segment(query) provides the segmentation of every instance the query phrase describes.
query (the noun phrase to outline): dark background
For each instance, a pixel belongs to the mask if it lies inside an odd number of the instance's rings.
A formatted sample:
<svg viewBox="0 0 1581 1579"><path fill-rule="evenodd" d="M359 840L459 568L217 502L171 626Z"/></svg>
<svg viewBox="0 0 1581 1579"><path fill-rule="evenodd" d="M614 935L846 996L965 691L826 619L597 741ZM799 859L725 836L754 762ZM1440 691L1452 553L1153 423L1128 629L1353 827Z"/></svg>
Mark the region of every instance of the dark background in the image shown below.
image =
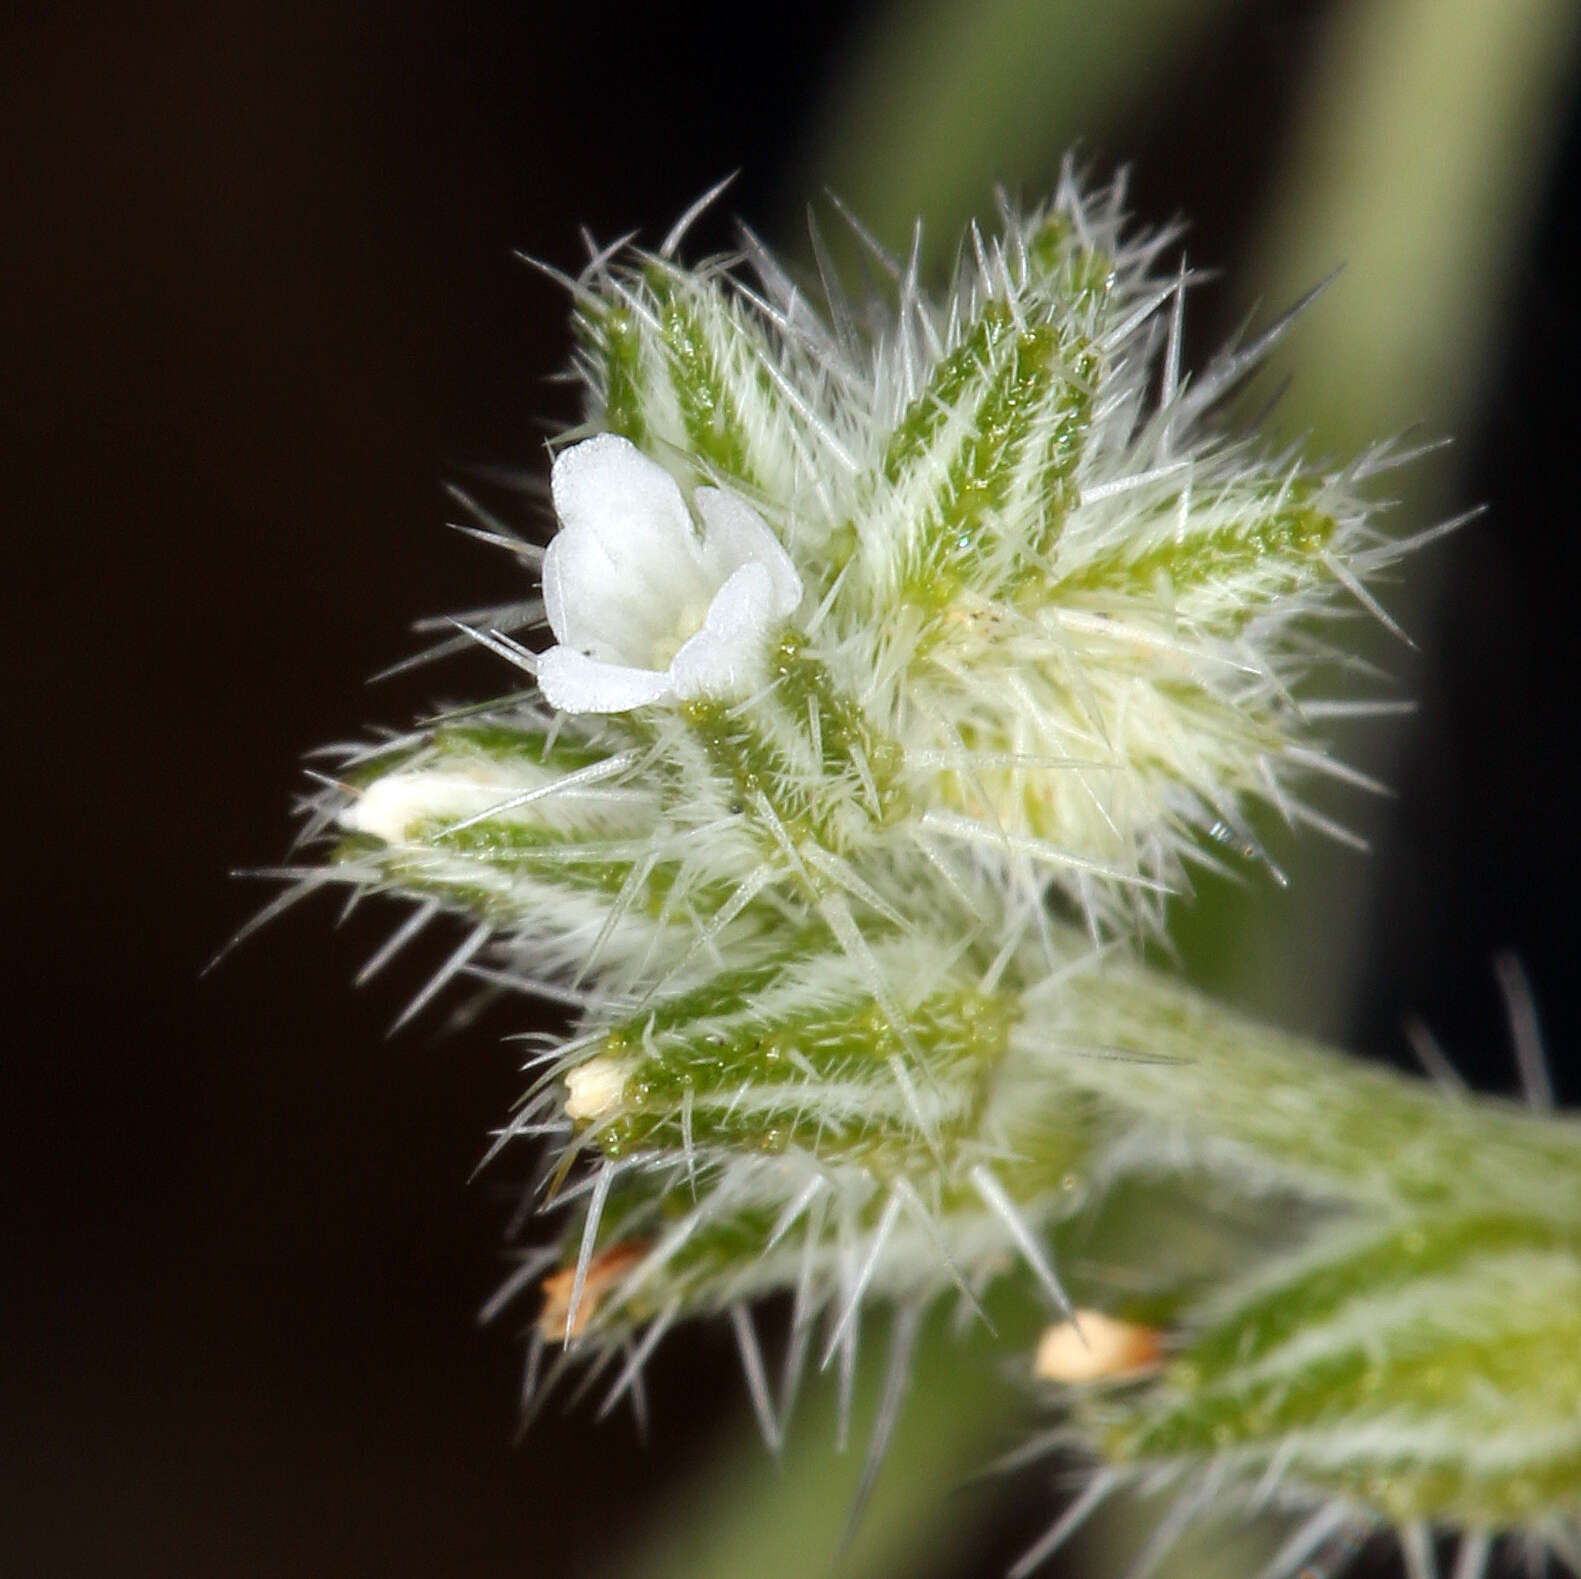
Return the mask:
<svg viewBox="0 0 1581 1579"><path fill-rule="evenodd" d="M413 617L514 596L510 566L444 530L439 481L480 460L541 466L544 426L574 414L568 390L545 382L567 351L562 295L510 257L513 247L574 268L581 223L606 240L636 225L651 242L703 187L740 166L728 209L781 236L803 193L788 191L831 65L874 20L870 9L817 2L785 15L738 6L285 5L41 8L3 23L4 323L8 539L7 852L9 1048L0 1056L0 1575L473 1575L591 1572L699 1457L709 1420L745 1406L716 1336L673 1338L656 1369L659 1444L643 1450L626 1423L550 1418L513 1449L514 1340L473 1320L496 1278L509 1170L468 1183L488 1131L516 1095L515 1012L448 1039L434 1014L389 1041L383 1033L417 983L412 962L358 993L349 982L391 918L362 912L337 929L327 900L292 913L201 978L202 966L270 891L227 874L281 859L304 751L500 683L475 659L364 691L361 678L408 652ZM1561 1085L1577 1096L1576 470L1581 120L1573 114L1479 429L1463 436L1462 499L1492 506L1453 546L1440 643L1407 753L1379 912L1356 1046L1399 1057L1398 1017L1418 1009L1484 1085L1511 1081L1489 956L1514 946L1540 993ZM1286 94L1324 7L1261 0L1180 61L1129 135L1090 148L1099 165L1133 160L1139 211L1193 216L1192 257L1232 267L1264 185Z"/></svg>

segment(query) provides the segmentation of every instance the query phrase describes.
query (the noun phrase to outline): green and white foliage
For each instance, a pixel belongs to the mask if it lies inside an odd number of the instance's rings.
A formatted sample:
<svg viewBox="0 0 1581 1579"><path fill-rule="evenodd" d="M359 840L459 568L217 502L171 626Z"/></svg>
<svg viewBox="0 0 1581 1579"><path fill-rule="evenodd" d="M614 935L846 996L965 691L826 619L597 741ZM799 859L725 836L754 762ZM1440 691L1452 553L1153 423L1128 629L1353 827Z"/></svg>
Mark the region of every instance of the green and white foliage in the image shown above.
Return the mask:
<svg viewBox="0 0 1581 1579"><path fill-rule="evenodd" d="M1221 427L1219 408L1283 326L1188 377L1180 351L1188 274L1160 266L1174 237L1130 230L1118 187L1087 194L1068 173L1053 201L968 236L943 294L873 247L879 296L853 303L829 276L811 294L748 232L739 257L680 265L684 221L656 253L612 248L570 282L587 422L554 445L551 485L558 526L544 550L501 537L542 584L465 631L519 672L512 695L352 751L310 804L309 833L330 855L300 878L404 897L415 907L371 970L442 912L466 918L467 935L413 1007L464 974L550 998L575 1022L533 1060L531 1088L495 1146L534 1136L543 1160L537 1204L565 1221L505 1292L545 1286L529 1367L540 1393L568 1368L604 1371L609 1402L639 1388L643 1359L678 1319L728 1311L764 1434L777 1441L807 1358L834 1366L848 1392L865 1319L889 1310L895 1357L874 1453L892 1421L919 1312L943 1295L969 1320L995 1279L1021 1280L1069 1317L1052 1238L1118 1181L1203 1169L1249 1201L1301 1198L1320 1231L1210 1295L1172 1300L1174 1358L1156 1378L1081 1393L1072 1429L1107 1462L1097 1492L1142 1474L1182 1480L1192 1497L1307 1498L1321 1510L1312 1547L1358 1516L1574 1538L1578 1155L1575 1127L1454 1100L1241 1023L1145 962L1192 864L1265 859L1250 829L1257 807L1343 835L1306 797L1313 776L1353 777L1326 753L1314 671L1344 650L1336 621L1377 607L1366 585L1400 557L1362 493L1386 451L1329 470ZM748 1303L780 1289L794 1301L789 1351L772 1386Z"/></svg>
<svg viewBox="0 0 1581 1579"><path fill-rule="evenodd" d="M1540 1079L1525 1108L1410 1081L1242 1021L1221 1007L1135 968L1125 991L1111 966L1107 981L1077 979L1036 1034L1096 1030L1113 1050L1178 1056L1124 1064L1092 1057L1071 1066L1077 1085L1131 1136L1102 1149L1127 1169L1221 1176L1276 1225L1293 1200L1320 1210L1295 1244L1275 1239L1241 1268L1202 1288L1160 1286L1141 1306L1167 1311L1169 1356L1147 1375L1116 1372L1096 1386L1057 1386L1054 1401L1072 1410L1076 1427L1056 1439L1080 1441L1107 1461L1078 1512L1121 1488L1175 1489L1179 1525L1209 1507L1278 1507L1305 1511L1269 1572L1324 1571L1378 1528L1396 1529L1414 1579L1434 1573L1435 1534L1457 1531L1459 1579L1481 1573L1504 1534L1577 1565L1581 1541L1581 1127L1545 1112ZM1050 1530L1041 1558L1075 1528L1069 1518Z"/></svg>

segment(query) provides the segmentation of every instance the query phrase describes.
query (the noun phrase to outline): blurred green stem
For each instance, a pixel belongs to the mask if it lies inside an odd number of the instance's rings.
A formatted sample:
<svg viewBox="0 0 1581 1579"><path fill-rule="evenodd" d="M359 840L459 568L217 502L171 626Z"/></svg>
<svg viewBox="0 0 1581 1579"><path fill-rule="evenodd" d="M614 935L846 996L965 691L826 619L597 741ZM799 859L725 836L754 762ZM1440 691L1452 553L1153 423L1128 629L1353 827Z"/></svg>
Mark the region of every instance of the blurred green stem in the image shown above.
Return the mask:
<svg viewBox="0 0 1581 1579"><path fill-rule="evenodd" d="M887 245L907 246L914 220L924 218L924 263L940 268L967 222L990 205L995 182L1049 181L1064 151L1132 114L1191 32L1209 23L1232 0L969 0L898 0L876 10L867 35L832 86L800 197L828 187Z"/></svg>
<svg viewBox="0 0 1581 1579"><path fill-rule="evenodd" d="M853 1448L835 1453L837 1409L832 1375L815 1381L799 1407L781 1461L775 1462L752 1427L744 1406L740 1424L723 1435L710 1473L694 1485L658 1530L644 1531L628 1559L613 1571L622 1579L796 1579L837 1571L846 1579L876 1579L955 1572L996 1500L992 1485L963 1492L961 1485L1008 1443L1006 1423L1013 1413L1013 1397L982 1343L962 1345L934 1312L917 1350L901 1420L873 1495L847 1553L841 1557L841 1534L852 1509L862 1465L865 1425L873 1417L885 1376L883 1338L863 1343L852 1420Z"/></svg>
<svg viewBox="0 0 1581 1579"><path fill-rule="evenodd" d="M1306 447L1342 456L1407 429L1422 440L1466 434L1496 374L1500 328L1529 235L1581 41L1581 7L1572 0L1359 0L1338 8L1294 122L1275 201L1253 267L1237 273L1247 300L1277 311L1343 263L1343 272L1279 356L1294 376L1278 412L1286 433L1310 435ZM1182 911L1181 942L1203 981L1293 1028L1332 1039L1346 1037L1353 1013L1349 991L1373 945L1370 895L1387 871L1385 862L1334 854L1309 842L1287 853L1288 892L1215 893L1213 902ZM1405 504L1398 530L1410 532L1460 503L1453 467L1440 459L1389 480ZM1442 554L1413 559L1412 576L1389 597L1390 614L1424 648L1431 646L1434 604L1449 560ZM1388 783L1396 777L1404 730L1364 724L1334 731L1338 756ZM1424 663L1372 622L1358 623L1354 654L1400 676L1407 695ZM1385 832L1387 802L1350 796L1342 813L1347 826L1376 843Z"/></svg>

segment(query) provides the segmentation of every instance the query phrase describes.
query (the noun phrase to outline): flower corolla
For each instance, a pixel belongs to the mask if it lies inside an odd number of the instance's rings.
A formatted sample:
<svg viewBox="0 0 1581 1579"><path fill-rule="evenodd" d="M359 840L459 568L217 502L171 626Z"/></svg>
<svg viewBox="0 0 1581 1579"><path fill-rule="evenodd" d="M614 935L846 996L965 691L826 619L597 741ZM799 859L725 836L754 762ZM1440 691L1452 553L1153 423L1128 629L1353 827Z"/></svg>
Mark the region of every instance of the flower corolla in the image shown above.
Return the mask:
<svg viewBox="0 0 1581 1579"><path fill-rule="evenodd" d="M725 488L703 487L693 494L702 530L698 532L675 478L622 437L606 433L559 452L550 481L560 529L544 553L543 594L548 621L559 643L538 657L538 687L550 705L570 713L620 713L669 698L680 700L739 692L756 678L764 644L774 625L796 611L804 591L797 569L765 520L739 495Z"/></svg>

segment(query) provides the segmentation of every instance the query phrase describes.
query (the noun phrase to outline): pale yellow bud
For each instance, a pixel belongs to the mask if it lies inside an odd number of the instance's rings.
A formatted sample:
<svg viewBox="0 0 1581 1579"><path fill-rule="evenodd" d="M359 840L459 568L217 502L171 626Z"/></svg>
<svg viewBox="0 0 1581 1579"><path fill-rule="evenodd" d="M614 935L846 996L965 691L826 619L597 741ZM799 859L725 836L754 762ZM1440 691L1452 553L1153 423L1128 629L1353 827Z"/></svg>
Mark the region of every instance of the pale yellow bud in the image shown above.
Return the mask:
<svg viewBox="0 0 1581 1579"><path fill-rule="evenodd" d="M1161 1334L1157 1329L1120 1320L1095 1310L1085 1309L1074 1312L1074 1319L1047 1328L1039 1340L1033 1366L1034 1375L1042 1380L1061 1383L1082 1383L1145 1374L1162 1364Z"/></svg>

